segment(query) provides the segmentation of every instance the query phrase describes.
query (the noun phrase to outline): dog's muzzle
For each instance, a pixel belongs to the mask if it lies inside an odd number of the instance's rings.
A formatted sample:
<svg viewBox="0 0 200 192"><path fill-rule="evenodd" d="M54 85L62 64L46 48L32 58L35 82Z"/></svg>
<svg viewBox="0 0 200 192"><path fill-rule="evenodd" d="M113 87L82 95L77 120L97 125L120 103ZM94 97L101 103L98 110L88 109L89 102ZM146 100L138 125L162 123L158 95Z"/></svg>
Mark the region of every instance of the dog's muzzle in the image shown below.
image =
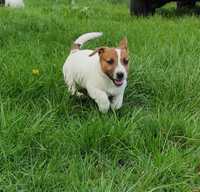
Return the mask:
<svg viewBox="0 0 200 192"><path fill-rule="evenodd" d="M125 78L124 79L125 75L123 72L117 72L116 74L116 78L113 79L113 83L118 87L122 86L124 82Z"/></svg>

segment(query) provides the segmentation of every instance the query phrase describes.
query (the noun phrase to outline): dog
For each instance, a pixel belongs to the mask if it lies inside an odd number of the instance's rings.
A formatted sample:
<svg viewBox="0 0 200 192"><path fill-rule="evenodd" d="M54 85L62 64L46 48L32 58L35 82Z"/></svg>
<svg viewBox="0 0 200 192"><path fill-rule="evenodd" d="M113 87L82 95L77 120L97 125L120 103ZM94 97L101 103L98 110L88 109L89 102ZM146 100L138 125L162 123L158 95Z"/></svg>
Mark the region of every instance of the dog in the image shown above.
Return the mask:
<svg viewBox="0 0 200 192"><path fill-rule="evenodd" d="M82 88L86 90L88 94L97 104L100 112L105 113L110 109L116 110L121 108L123 102L124 92L127 85L128 68L128 42L126 37L121 40L118 48L102 47L97 48L94 50L87 50L89 49L82 50L81 47L88 41L99 37L104 34L100 32L92 32L84 34L77 39L74 43L71 50L70 54L66 60L63 67L64 80L68 87L69 92L73 95L81 96L82 94L77 89L77 85Z"/></svg>
<svg viewBox="0 0 200 192"><path fill-rule="evenodd" d="M24 7L24 3L23 0L0 0L0 6L8 6L16 8L20 8Z"/></svg>

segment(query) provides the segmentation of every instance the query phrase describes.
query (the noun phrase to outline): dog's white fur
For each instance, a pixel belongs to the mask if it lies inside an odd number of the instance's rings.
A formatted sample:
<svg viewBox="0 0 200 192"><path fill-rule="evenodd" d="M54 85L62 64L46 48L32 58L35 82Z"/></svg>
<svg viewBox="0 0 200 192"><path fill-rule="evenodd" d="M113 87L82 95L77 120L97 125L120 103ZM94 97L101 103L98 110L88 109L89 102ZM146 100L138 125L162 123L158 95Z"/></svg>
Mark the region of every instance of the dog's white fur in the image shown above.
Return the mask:
<svg viewBox="0 0 200 192"><path fill-rule="evenodd" d="M68 87L69 91L72 95L80 95L76 88L77 83L81 87L86 89L90 97L95 100L98 105L100 111L104 113L108 111L110 107L113 109L117 109L121 108L123 101L123 97L125 89L127 83L126 79L127 77L127 73L124 67L121 63L120 59L120 55L121 50L119 48L115 48L118 55L118 64L115 70L114 74L120 71L124 72L125 76L123 84L119 87L116 86L111 79L109 79L107 75L102 71L100 64L99 55L98 53L91 56L90 55L95 51L91 50L82 50L78 49L72 50L65 62L63 68L64 79ZM75 42L76 45L80 45L80 47L87 41L101 36L103 33L94 32L85 34L78 38ZM112 101L109 100L109 96L113 97Z"/></svg>
<svg viewBox="0 0 200 192"><path fill-rule="evenodd" d="M16 8L20 8L24 7L24 3L23 0L5 0L5 6L15 7Z"/></svg>

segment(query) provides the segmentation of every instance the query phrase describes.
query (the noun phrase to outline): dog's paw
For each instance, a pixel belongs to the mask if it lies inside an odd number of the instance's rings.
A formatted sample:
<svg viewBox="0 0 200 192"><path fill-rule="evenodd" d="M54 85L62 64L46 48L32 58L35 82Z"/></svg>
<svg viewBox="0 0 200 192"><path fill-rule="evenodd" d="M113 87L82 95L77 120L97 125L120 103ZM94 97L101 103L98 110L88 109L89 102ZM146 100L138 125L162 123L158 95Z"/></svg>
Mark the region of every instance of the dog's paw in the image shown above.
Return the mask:
<svg viewBox="0 0 200 192"><path fill-rule="evenodd" d="M114 110L118 110L122 107L122 103L112 103L111 105L111 109Z"/></svg>
<svg viewBox="0 0 200 192"><path fill-rule="evenodd" d="M121 108L123 103L123 97L116 97L118 98L114 98L111 104L111 109L113 110L117 110Z"/></svg>
<svg viewBox="0 0 200 192"><path fill-rule="evenodd" d="M76 92L76 96L79 97L83 97L84 95L84 94L80 92Z"/></svg>
<svg viewBox="0 0 200 192"><path fill-rule="evenodd" d="M102 101L98 102L99 111L103 113L107 113L110 107L110 103L108 99L104 99L106 100L100 100Z"/></svg>

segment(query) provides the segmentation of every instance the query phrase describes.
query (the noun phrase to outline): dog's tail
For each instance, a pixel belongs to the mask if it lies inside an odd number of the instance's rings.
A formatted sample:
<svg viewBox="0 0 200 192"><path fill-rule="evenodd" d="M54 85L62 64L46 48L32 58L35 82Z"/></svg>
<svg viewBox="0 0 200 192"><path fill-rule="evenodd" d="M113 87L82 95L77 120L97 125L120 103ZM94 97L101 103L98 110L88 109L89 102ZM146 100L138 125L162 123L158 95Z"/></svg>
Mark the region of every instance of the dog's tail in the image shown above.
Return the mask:
<svg viewBox="0 0 200 192"><path fill-rule="evenodd" d="M82 35L77 39L75 40L71 49L71 51L80 50L84 43L85 43L90 40L95 39L102 36L104 34L101 32L90 32L92 33L87 33Z"/></svg>

